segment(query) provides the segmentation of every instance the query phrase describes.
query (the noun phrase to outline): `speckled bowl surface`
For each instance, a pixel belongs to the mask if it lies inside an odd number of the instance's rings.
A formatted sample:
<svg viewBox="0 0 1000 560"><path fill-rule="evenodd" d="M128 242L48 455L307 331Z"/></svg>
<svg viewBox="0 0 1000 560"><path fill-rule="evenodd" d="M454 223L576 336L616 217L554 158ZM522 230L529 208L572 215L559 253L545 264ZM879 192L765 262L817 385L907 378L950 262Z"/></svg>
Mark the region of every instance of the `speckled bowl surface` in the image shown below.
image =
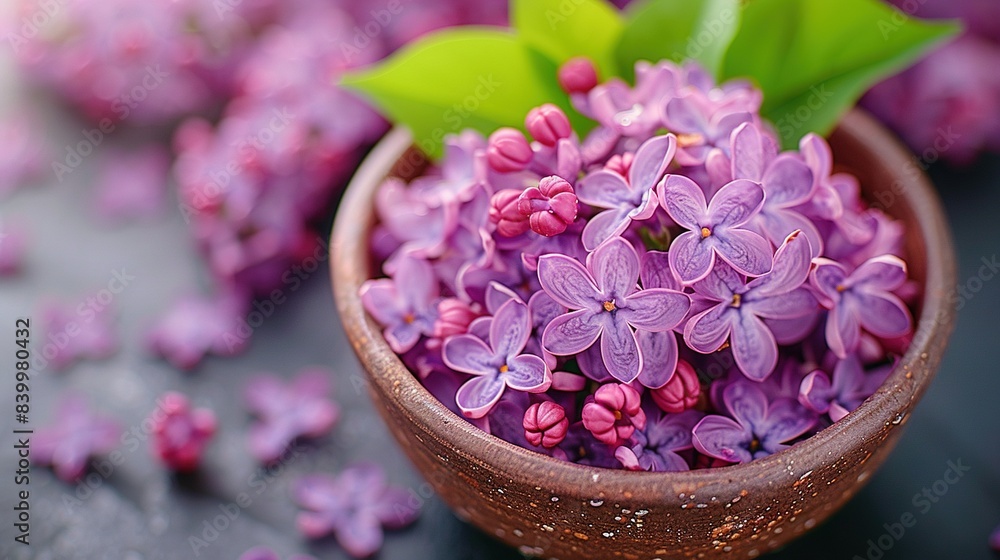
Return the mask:
<svg viewBox="0 0 1000 560"><path fill-rule="evenodd" d="M856 174L868 199L905 223L909 272L924 288L914 316L919 317L914 342L882 387L855 412L809 439L775 455L744 465L679 473L649 473L599 469L562 462L507 443L468 424L435 399L389 348L376 324L364 312L357 289L374 271L367 251L376 189L388 174L408 179L420 174L425 164L406 129L395 129L371 153L354 178L340 206L333 233L331 263L336 304L348 336L368 376L370 392L386 422L415 466L461 518L528 554L557 559L753 558L779 547L817 525L852 498L891 453L913 409L935 374L954 322L954 307L947 304L946 291L955 285L955 257L941 205L931 185L896 139L866 115L856 110L845 117L830 139L838 169Z"/></svg>

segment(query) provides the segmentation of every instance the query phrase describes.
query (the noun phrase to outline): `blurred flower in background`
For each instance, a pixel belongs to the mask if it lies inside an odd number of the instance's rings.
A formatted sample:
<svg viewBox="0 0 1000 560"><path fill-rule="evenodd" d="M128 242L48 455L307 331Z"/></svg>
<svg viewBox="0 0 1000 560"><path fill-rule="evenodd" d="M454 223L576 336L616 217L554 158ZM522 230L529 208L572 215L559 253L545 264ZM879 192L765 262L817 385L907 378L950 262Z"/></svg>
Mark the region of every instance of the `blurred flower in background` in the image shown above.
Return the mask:
<svg viewBox="0 0 1000 560"><path fill-rule="evenodd" d="M862 100L862 104L897 132L927 164L942 158L954 164L969 164L981 150L1000 151L1000 74L994 70L1000 67L1000 2L993 0L889 0L907 17L962 19L966 30L961 36L929 55L911 68L873 88ZM883 33L893 33L893 23L884 21Z"/></svg>

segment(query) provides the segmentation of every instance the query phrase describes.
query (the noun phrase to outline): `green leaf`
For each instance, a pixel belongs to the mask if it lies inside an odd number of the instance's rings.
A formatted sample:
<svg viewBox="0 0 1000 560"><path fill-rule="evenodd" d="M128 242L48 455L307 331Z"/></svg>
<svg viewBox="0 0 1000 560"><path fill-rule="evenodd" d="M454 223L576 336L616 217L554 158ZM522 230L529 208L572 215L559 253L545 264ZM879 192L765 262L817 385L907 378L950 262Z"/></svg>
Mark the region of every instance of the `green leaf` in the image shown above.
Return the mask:
<svg viewBox="0 0 1000 560"><path fill-rule="evenodd" d="M687 59L696 59L711 73L716 77L724 56L740 25L740 0L649 0L632 6L615 54L619 67L630 77L636 61L643 60L654 62L666 59L681 62Z"/></svg>
<svg viewBox="0 0 1000 560"><path fill-rule="evenodd" d="M764 92L763 115L776 124L785 148L793 148L806 132L827 133L865 90L878 81L906 67L937 43L955 34L960 28L952 23L932 23L911 18L875 0L753 0L744 9L742 24L725 57L723 71L724 78L749 77L756 81Z"/></svg>
<svg viewBox="0 0 1000 560"><path fill-rule="evenodd" d="M432 157L441 156L443 136L469 127L488 135L501 125L523 128L524 117L530 109L547 102L561 105L567 112L577 130L586 131L592 124L569 110L568 100L557 84L557 65L526 45L511 33L495 29L466 27L436 32L412 43L376 66L346 75L340 83L370 98L395 122L405 124L413 130L417 144Z"/></svg>
<svg viewBox="0 0 1000 560"><path fill-rule="evenodd" d="M523 41L559 64L577 56L586 56L593 60L604 77L615 76L618 72L613 55L614 48L622 33L623 22L618 10L604 0L511 0L511 21Z"/></svg>

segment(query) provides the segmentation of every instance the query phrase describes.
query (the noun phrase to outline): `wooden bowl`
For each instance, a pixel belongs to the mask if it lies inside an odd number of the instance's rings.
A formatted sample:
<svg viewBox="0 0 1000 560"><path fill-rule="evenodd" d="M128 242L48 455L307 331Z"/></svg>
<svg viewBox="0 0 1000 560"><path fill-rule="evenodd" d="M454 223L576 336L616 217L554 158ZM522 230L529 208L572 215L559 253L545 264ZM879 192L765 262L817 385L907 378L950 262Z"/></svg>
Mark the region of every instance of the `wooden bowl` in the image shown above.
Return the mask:
<svg viewBox="0 0 1000 560"><path fill-rule="evenodd" d="M375 191L387 174L409 179L420 174L425 166L408 130L396 128L374 149L354 178L342 202L334 225L331 263L336 304L347 334L368 376L370 392L380 412L411 461L458 516L526 554L558 559L751 558L780 547L823 521L855 495L892 451L912 410L928 386L938 366L954 323L954 309L945 296L956 281L955 258L948 228L936 192L897 140L868 116L856 110L845 117L830 139L838 167L856 174L868 199L904 223L911 276L925 288L915 315L919 318L914 342L882 387L856 410L836 424L780 453L743 465L676 473L651 473L600 469L562 462L505 442L470 425L436 400L388 347L377 324L366 315L358 295L359 286L373 274L368 252Z"/></svg>

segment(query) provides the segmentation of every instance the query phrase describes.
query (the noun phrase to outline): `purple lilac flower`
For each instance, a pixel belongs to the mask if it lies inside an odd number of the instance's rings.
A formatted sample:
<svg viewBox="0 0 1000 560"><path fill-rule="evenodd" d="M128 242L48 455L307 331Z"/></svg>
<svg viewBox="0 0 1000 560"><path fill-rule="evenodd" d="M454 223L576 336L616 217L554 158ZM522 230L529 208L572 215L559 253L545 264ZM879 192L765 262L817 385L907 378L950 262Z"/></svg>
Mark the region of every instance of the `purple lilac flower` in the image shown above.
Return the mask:
<svg viewBox="0 0 1000 560"><path fill-rule="evenodd" d="M551 372L543 359L535 354L522 354L531 334L532 328L528 306L519 300L511 299L499 308L490 323L488 342L472 334L461 335L449 338L444 342L443 357L449 368L475 376L458 389L456 401L463 414L472 418L481 418L497 403L507 387L520 391L531 392L545 392L551 384Z"/></svg>
<svg viewBox="0 0 1000 560"><path fill-rule="evenodd" d="M815 424L816 418L794 399L782 398L769 401L765 394L752 382L742 381L727 386L722 396L727 416L709 415L702 419L693 429L693 445L700 453L732 463L743 463L776 453L787 447L786 443L806 433Z"/></svg>
<svg viewBox="0 0 1000 560"><path fill-rule="evenodd" d="M697 166L705 163L713 149L727 149L731 134L741 124L753 121L753 113L759 106L759 100L752 95L725 96L718 100L713 100L708 93L689 87L686 93L676 97L668 98L663 109L663 122L670 131L677 135L679 140L678 162L687 166Z"/></svg>
<svg viewBox="0 0 1000 560"><path fill-rule="evenodd" d="M679 87L679 76L675 65L662 63L656 64L640 61L635 66L635 87L631 88L622 80L614 78L593 88L586 94L577 94L571 97L574 105L581 113L591 117L613 135L603 141L605 147L601 156L605 155L613 146L618 136L646 139L663 126L663 110L661 104L662 99L672 97Z"/></svg>
<svg viewBox="0 0 1000 560"><path fill-rule="evenodd" d="M108 358L117 352L119 344L118 336L115 330L114 312L110 305L104 305L96 295L87 298L77 306L49 305L41 311L41 319L47 340L53 341L46 345L42 355L55 370L65 370L80 359L98 360Z"/></svg>
<svg viewBox="0 0 1000 560"><path fill-rule="evenodd" d="M642 370L643 360L634 329L641 331L669 331L683 320L690 306L690 297L677 291L662 288L638 289L637 283L640 272L639 258L634 248L622 238L613 238L588 256L586 268L574 259L558 254L543 255L539 260L538 277L543 289L558 303L572 310L552 320L543 333L542 346L554 355L569 355L581 352L600 340L601 355L607 368L615 378L625 383L633 382Z"/></svg>
<svg viewBox="0 0 1000 560"><path fill-rule="evenodd" d="M169 155L166 149L157 145L152 145L132 152L118 149L107 152L101 162L96 187L95 209L99 216L110 221L128 220L155 217L163 211L166 200L166 183L169 172Z"/></svg>
<svg viewBox="0 0 1000 560"><path fill-rule="evenodd" d="M413 523L419 515L419 506L414 505L408 492L388 485L384 472L378 464L365 462L349 466L336 477L325 474L317 474L304 477L296 482L293 489L293 499L303 510L295 520L299 529L308 538L319 538L332 533L344 550L356 558L365 558L373 555L381 548L383 541L383 528L398 529Z"/></svg>
<svg viewBox="0 0 1000 560"><path fill-rule="evenodd" d="M631 437L636 429L645 429L647 418L641 406L641 395L633 388L627 384L609 383L600 387L584 404L581 415L584 426L590 431L597 440L610 446L618 446Z"/></svg>
<svg viewBox="0 0 1000 560"><path fill-rule="evenodd" d="M147 334L147 344L151 352L163 357L176 367L185 370L194 368L206 355L229 356L235 355L245 350L250 332L242 320L248 307L242 297L231 293L225 293L212 297L184 296L172 303L166 312L150 330ZM246 327L245 334L241 327Z"/></svg>
<svg viewBox="0 0 1000 560"><path fill-rule="evenodd" d="M903 303L892 291L898 288L905 282L907 276L906 263L894 255L885 255L867 260L851 273L841 264L826 258L816 259L810 278L821 304L829 310L826 325L826 338L831 350L842 360L857 349L860 342L862 329L880 338L894 338L908 334L912 328L912 319L909 311Z"/></svg>
<svg viewBox="0 0 1000 560"><path fill-rule="evenodd" d="M670 266L684 284L690 284L707 277L719 257L738 272L750 276L760 276L770 270L771 248L764 238L746 228L747 223L760 211L764 203L765 194L760 185L748 180L735 180L725 185L706 203L704 192L694 181L682 175L667 175L659 187L660 203L675 222L688 230L677 237L670 246L669 259Z"/></svg>
<svg viewBox="0 0 1000 560"><path fill-rule="evenodd" d="M765 319L797 319L817 312L818 306L815 298L804 285L808 277L810 265L809 241L797 231L789 236L776 252L770 272L747 283L735 271L724 265L717 265L705 279L694 284L695 294L717 304L691 318L685 326L684 338L690 348L705 354L715 352L729 339L737 366L748 378L758 381L765 379L775 368L778 358L778 345Z"/></svg>
<svg viewBox="0 0 1000 560"><path fill-rule="evenodd" d="M650 218L658 205L654 189L671 162L676 149L676 138L672 135L665 135L646 140L638 150L629 167L627 179L616 172L602 169L589 174L579 181L576 188L576 194L580 201L595 207L606 209L590 219L583 231L583 244L588 251L592 251L609 239L621 234L633 220L644 220Z"/></svg>
<svg viewBox="0 0 1000 560"><path fill-rule="evenodd" d="M241 555L238 560L281 560L281 557L271 549L264 547L255 547L248 550ZM300 555L296 554L289 557L288 560L316 560L314 557L306 555Z"/></svg>
<svg viewBox="0 0 1000 560"><path fill-rule="evenodd" d="M854 410L882 384L891 371L891 367L880 367L870 372L866 372L857 356L851 355L844 359L838 361L833 371L832 378L821 370L816 370L809 374L802 380L798 399L802 405L820 414L828 413L833 423L838 421Z"/></svg>
<svg viewBox="0 0 1000 560"><path fill-rule="evenodd" d="M308 368L303 370L289 384L271 375L256 376L245 385L244 396L248 408L258 419L250 429L249 440L251 452L256 459L264 463L276 461L293 441L300 437L313 438L321 437L329 432L339 419L340 409L329 397L329 379L333 374L322 368Z"/></svg>
<svg viewBox="0 0 1000 560"><path fill-rule="evenodd" d="M732 175L734 179L748 179L761 185L765 193L764 202L760 210L747 224L758 231L776 247L793 231L799 230L808 238L814 256L821 255L823 245L820 233L810 220L794 208L810 200L814 192L814 178L811 170L799 155L794 153L778 154L776 141L753 123L744 123L732 133Z"/></svg>
<svg viewBox="0 0 1000 560"><path fill-rule="evenodd" d="M169 468L179 471L190 471L195 469L200 461L203 450L215 433L217 423L214 413L209 409L200 408L192 409L188 400L184 395L174 392L168 392L159 399L157 409L151 417L153 421L152 446L155 455Z"/></svg>
<svg viewBox="0 0 1000 560"><path fill-rule="evenodd" d="M26 239L22 230L11 227L4 223L0 222L0 277L15 275L21 270L26 252Z"/></svg>
<svg viewBox="0 0 1000 560"><path fill-rule="evenodd" d="M57 406L55 421L52 425L38 429L32 438L32 460L40 464L50 465L58 477L67 482L73 482L82 477L86 470L88 460L92 455L106 453L114 449L119 440L120 432L117 423L91 412L82 397L65 397Z"/></svg>
<svg viewBox="0 0 1000 560"><path fill-rule="evenodd" d="M677 414L668 414L654 407L653 411L647 415L647 423L645 429L635 431L629 442L616 450L616 457L626 469L659 472L673 472L690 470L689 464L678 453L692 448L692 429L705 416L702 412L690 410Z"/></svg>
<svg viewBox="0 0 1000 560"><path fill-rule="evenodd" d="M369 280L361 287L361 300L365 308L384 329L384 335L391 348L398 353L403 353L412 348L422 336L433 336L439 293L439 288L430 265L425 260L413 257L403 257L397 264L396 272L392 279Z"/></svg>

